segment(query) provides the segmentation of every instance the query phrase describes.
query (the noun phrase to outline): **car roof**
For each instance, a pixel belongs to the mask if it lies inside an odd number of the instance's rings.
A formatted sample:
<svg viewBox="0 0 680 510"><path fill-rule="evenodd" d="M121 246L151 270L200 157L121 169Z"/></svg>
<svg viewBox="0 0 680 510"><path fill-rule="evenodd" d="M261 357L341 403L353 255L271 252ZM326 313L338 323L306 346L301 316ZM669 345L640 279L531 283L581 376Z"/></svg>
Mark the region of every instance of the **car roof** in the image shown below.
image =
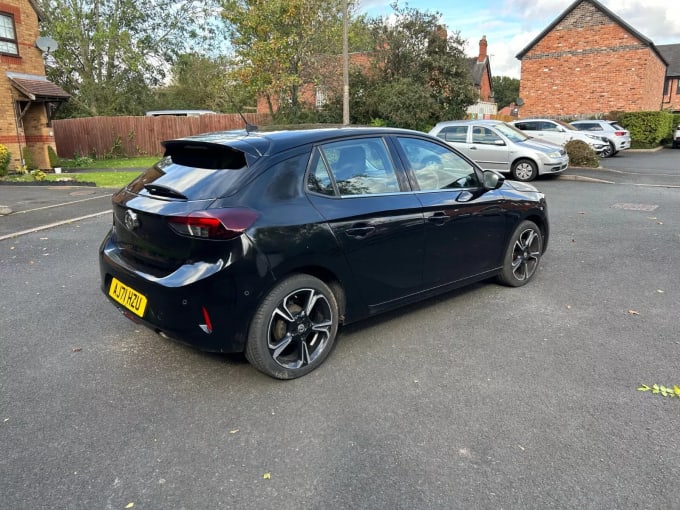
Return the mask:
<svg viewBox="0 0 680 510"><path fill-rule="evenodd" d="M375 136L397 134L416 134L420 136L429 136L424 133L411 130L395 128L346 126L342 127L303 129L284 129L277 131L256 131L237 130L213 132L194 135L162 142L164 147L195 143L213 145L229 146L258 157L277 153L303 145L330 141L358 136Z"/></svg>
<svg viewBox="0 0 680 510"><path fill-rule="evenodd" d="M480 125L489 125L491 126L505 123L504 121L491 119L481 119L479 120L464 120L442 121L436 124L437 127L441 127L457 125L469 125L473 124Z"/></svg>

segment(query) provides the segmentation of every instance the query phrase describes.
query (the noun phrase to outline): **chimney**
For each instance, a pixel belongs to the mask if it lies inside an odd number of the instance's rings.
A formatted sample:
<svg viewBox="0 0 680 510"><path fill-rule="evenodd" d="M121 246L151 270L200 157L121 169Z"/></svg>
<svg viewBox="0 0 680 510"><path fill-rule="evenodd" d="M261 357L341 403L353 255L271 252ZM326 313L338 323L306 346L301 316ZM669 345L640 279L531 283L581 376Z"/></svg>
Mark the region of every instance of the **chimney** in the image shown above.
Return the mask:
<svg viewBox="0 0 680 510"><path fill-rule="evenodd" d="M487 55L487 42L486 37L484 34L479 42L479 53L478 62L482 62L486 61Z"/></svg>

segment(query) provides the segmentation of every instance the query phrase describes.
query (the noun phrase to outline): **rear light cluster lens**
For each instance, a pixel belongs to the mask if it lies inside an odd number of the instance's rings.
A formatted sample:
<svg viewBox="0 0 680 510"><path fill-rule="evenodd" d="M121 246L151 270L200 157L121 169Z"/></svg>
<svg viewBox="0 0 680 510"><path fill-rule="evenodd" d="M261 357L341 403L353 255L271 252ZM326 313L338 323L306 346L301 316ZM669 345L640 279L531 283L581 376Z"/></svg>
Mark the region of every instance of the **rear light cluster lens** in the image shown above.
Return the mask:
<svg viewBox="0 0 680 510"><path fill-rule="evenodd" d="M626 133L623 131L616 131L615 134L617 136L625 136Z"/></svg>
<svg viewBox="0 0 680 510"><path fill-rule="evenodd" d="M253 224L257 218L257 212L244 208L228 208L194 212L186 216L169 217L169 225L178 234L189 237L213 240L226 240L238 237Z"/></svg>

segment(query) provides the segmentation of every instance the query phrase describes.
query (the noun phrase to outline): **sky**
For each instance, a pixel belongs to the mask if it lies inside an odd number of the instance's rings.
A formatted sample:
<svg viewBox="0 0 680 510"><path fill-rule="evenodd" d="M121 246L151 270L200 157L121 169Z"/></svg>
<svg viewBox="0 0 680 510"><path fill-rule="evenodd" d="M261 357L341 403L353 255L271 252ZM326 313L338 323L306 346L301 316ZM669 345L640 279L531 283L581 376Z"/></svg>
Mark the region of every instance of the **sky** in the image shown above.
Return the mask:
<svg viewBox="0 0 680 510"><path fill-rule="evenodd" d="M479 40L486 34L492 75L520 78L520 62L515 56L567 9L573 4L572 0L420 0L407 5L422 11L438 12L442 14L442 20L450 34L457 31L466 42L465 51L470 56L477 56L479 51ZM678 0L600 0L600 3L616 14L638 32L650 39L655 45L670 44L680 44L680 15L678 11ZM389 6L394 0L359 0L359 12L372 16L387 16L393 12ZM403 7L405 3L400 0L399 5Z"/></svg>

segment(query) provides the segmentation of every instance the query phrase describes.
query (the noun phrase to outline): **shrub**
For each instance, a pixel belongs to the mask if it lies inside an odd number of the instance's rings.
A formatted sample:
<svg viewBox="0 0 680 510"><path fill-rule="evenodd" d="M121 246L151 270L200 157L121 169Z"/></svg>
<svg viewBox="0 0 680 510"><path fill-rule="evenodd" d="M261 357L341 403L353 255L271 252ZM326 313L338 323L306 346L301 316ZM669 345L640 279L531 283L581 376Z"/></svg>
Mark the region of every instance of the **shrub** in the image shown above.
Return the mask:
<svg viewBox="0 0 680 510"><path fill-rule="evenodd" d="M621 115L620 120L621 125L630 131L632 141L634 146L639 147L655 147L659 145L661 141L669 135L674 117L671 113L660 111L647 111L645 112L630 112Z"/></svg>
<svg viewBox="0 0 680 510"><path fill-rule="evenodd" d="M35 181L43 181L46 179L46 175L43 171L39 170L34 170L29 172Z"/></svg>
<svg viewBox="0 0 680 510"><path fill-rule="evenodd" d="M0 144L0 177L3 177L7 175L10 161L11 159L11 155L9 151L6 146Z"/></svg>
<svg viewBox="0 0 680 510"><path fill-rule="evenodd" d="M33 155L31 151L28 146L22 148L23 159L25 168L29 171L36 170L38 168L33 158Z"/></svg>
<svg viewBox="0 0 680 510"><path fill-rule="evenodd" d="M61 161L55 150L52 146L48 146L47 150L48 152L48 156L51 168L61 167Z"/></svg>
<svg viewBox="0 0 680 510"><path fill-rule="evenodd" d="M599 159L593 148L585 142L581 140L571 140L565 145L565 149L569 155L570 165L580 167L586 167L595 168L599 166Z"/></svg>

